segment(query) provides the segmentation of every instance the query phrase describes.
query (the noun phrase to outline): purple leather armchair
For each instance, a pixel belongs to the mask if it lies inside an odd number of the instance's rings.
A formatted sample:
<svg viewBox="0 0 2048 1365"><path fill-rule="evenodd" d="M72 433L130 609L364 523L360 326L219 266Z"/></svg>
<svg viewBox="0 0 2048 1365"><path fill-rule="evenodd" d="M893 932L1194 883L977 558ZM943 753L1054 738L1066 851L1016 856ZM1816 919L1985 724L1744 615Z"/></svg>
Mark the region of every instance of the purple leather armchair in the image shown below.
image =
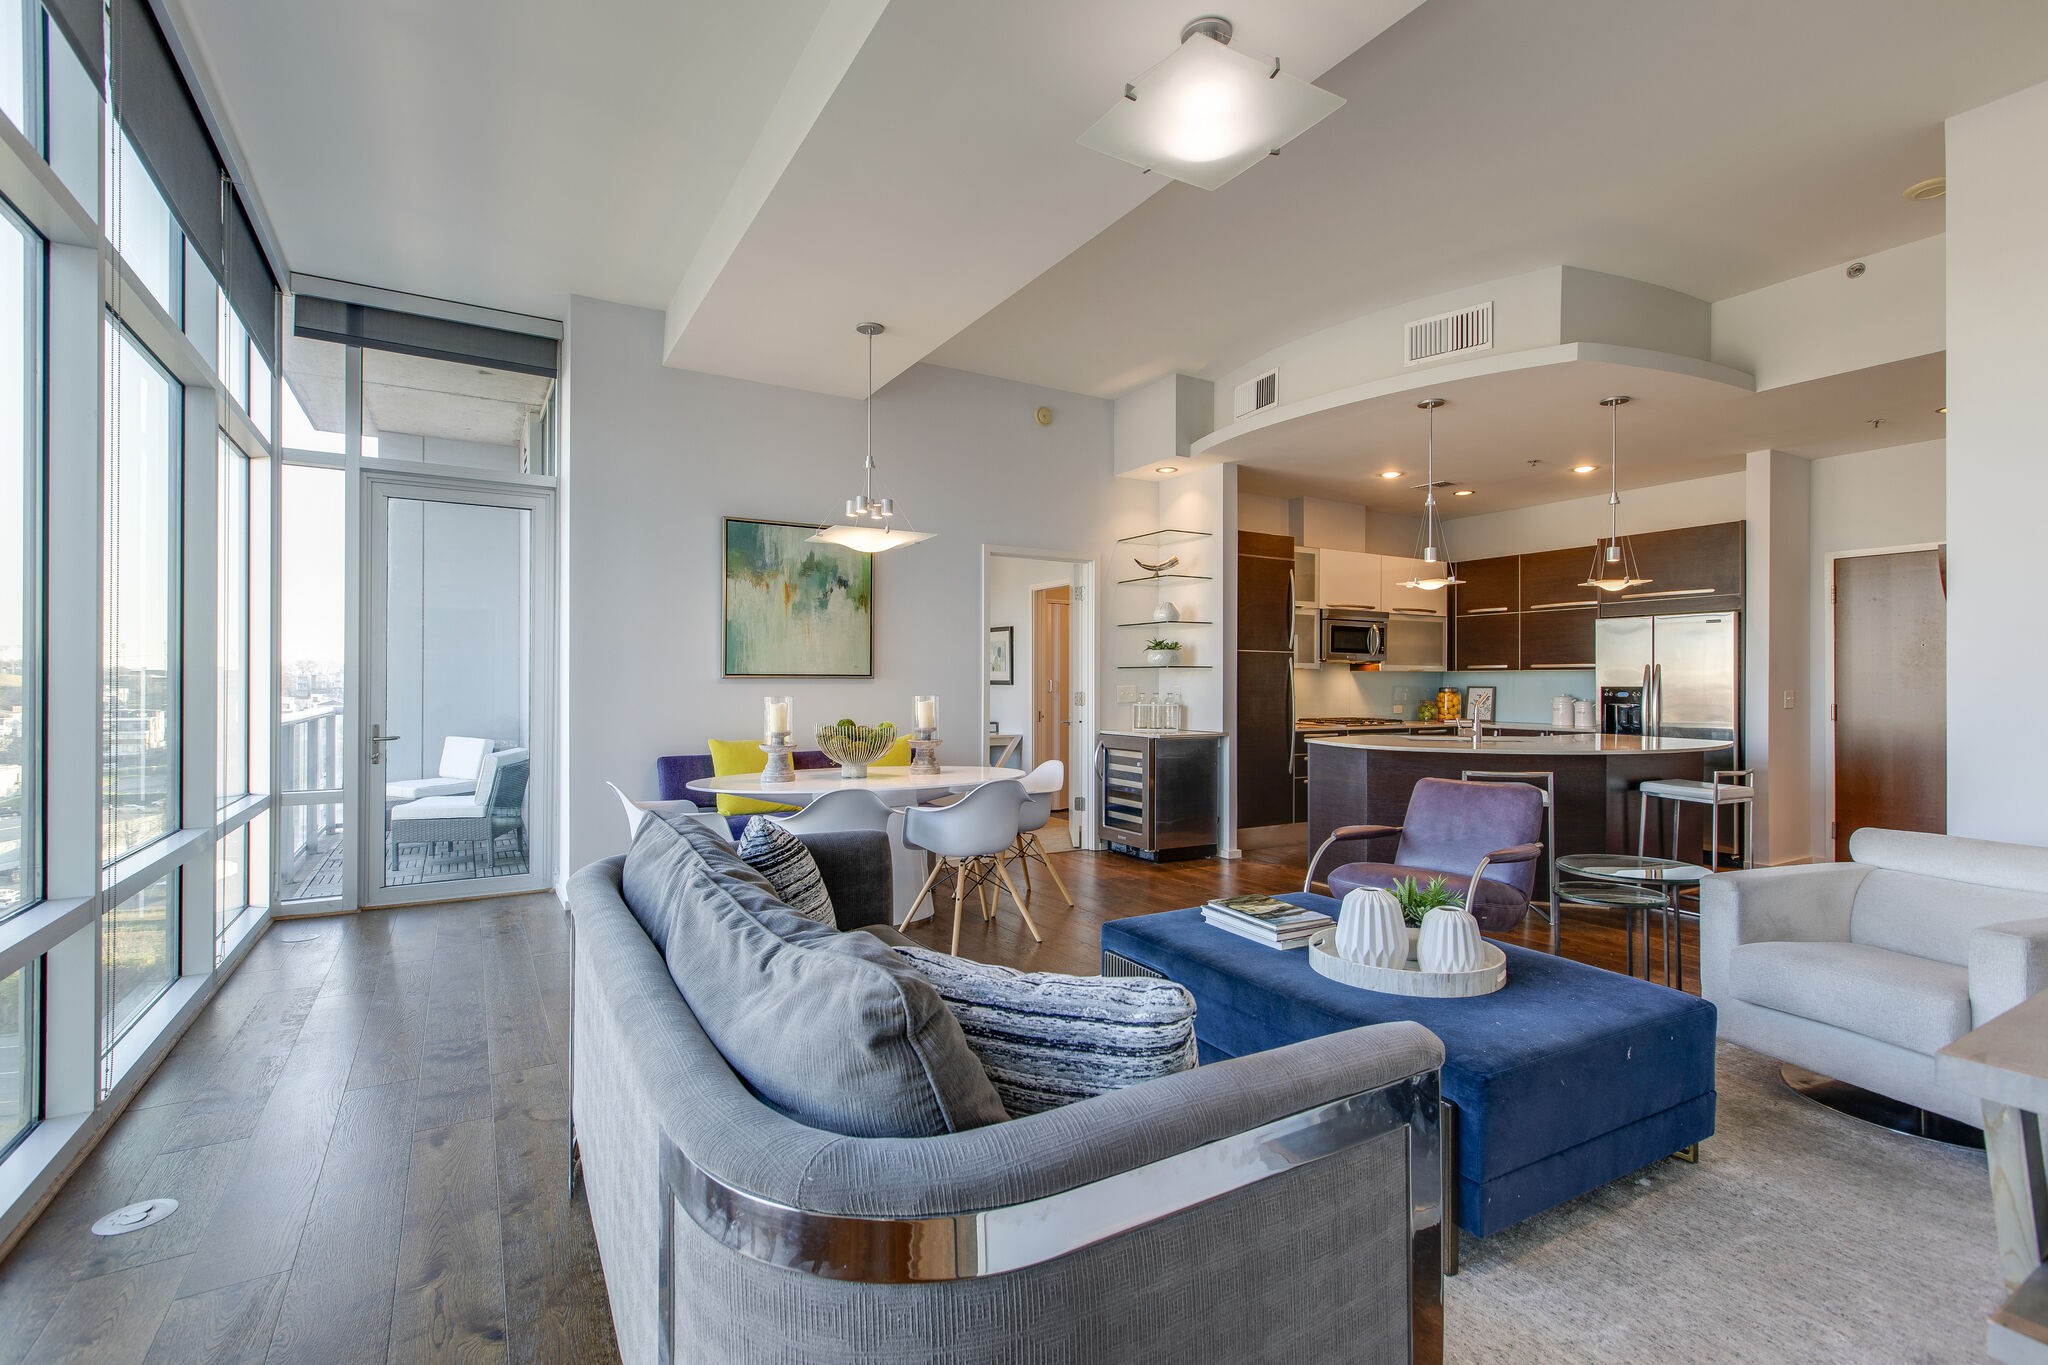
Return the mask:
<svg viewBox="0 0 2048 1365"><path fill-rule="evenodd" d="M1514 928L1526 916L1542 846L1543 798L1538 788L1517 784L1468 782L1428 778L1416 782L1402 826L1358 825L1337 828L1311 858L1302 889L1308 890L1327 851L1338 841L1399 839L1390 862L1350 862L1334 868L1327 877L1330 895L1340 898L1357 887L1390 887L1408 877L1425 883L1438 875L1462 895L1483 930Z"/></svg>

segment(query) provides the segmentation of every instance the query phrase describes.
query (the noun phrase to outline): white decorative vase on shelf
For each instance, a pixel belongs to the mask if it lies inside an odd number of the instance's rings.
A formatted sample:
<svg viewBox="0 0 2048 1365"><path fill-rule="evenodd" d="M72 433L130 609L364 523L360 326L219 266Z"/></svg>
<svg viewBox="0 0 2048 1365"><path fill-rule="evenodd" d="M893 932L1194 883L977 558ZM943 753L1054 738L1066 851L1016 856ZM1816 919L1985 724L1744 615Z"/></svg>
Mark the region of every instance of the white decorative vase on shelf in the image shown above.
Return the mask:
<svg viewBox="0 0 2048 1365"><path fill-rule="evenodd" d="M1179 650L1149 649L1145 651L1145 662L1147 666L1162 667L1170 667L1178 664L1181 656Z"/></svg>
<svg viewBox="0 0 2048 1365"><path fill-rule="evenodd" d="M1170 601L1163 601L1153 610L1152 617L1153 622L1167 623L1176 622L1181 619L1180 613L1177 607Z"/></svg>
<svg viewBox="0 0 2048 1365"><path fill-rule="evenodd" d="M1426 973L1466 973L1478 970L1484 963L1483 941L1476 921L1470 912L1462 908L1444 907L1431 910L1425 915L1420 930L1417 953L1419 968Z"/></svg>
<svg viewBox="0 0 2048 1365"><path fill-rule="evenodd" d="M1353 962L1380 968L1399 969L1408 958L1409 940L1399 901L1388 891L1377 888L1359 888L1351 891L1343 898L1335 934L1335 948L1339 956Z"/></svg>

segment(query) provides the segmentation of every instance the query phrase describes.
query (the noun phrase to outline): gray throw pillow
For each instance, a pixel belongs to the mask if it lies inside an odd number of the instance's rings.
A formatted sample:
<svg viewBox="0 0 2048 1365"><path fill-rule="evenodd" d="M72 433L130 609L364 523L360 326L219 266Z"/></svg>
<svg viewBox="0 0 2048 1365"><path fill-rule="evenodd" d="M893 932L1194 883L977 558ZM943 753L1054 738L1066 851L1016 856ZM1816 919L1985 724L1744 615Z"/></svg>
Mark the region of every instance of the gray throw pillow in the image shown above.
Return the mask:
<svg viewBox="0 0 2048 1365"><path fill-rule="evenodd" d="M1009 1114L1020 1117L1195 1067L1194 999L1184 987L1169 981L1143 977L1080 977L1049 973L1023 973L1004 967L973 962L911 945L899 945L893 950L915 965L938 990L982 1064Z"/></svg>
<svg viewBox="0 0 2048 1365"><path fill-rule="evenodd" d="M797 915L701 847L691 832L645 820L627 861L627 902L642 923L661 922L668 971L699 1024L735 1073L765 1102L806 1126L855 1137L932 1137L1003 1121L1008 1117L989 1079L937 992L914 967L870 934L840 932ZM660 908L641 906L635 898L652 892L666 898Z"/></svg>
<svg viewBox="0 0 2048 1365"><path fill-rule="evenodd" d="M740 858L767 878L780 900L797 913L819 923L836 927L834 908L816 860L804 843L775 820L757 814L748 822L735 849Z"/></svg>
<svg viewBox="0 0 2048 1365"><path fill-rule="evenodd" d="M674 907L681 897L684 877L692 869L704 867L742 905L757 916L779 912L787 916L794 913L781 903L768 879L745 862L714 830L687 814L671 816L652 811L638 826L622 872L622 893L629 909L657 947L667 953L674 920Z"/></svg>

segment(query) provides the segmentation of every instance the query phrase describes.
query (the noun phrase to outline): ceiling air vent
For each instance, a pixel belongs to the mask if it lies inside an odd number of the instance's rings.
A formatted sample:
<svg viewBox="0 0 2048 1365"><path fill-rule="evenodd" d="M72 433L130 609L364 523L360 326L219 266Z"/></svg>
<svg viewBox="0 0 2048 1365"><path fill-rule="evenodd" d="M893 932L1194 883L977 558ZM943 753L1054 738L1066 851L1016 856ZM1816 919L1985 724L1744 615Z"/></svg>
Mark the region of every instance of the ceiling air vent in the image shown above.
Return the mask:
<svg viewBox="0 0 2048 1365"><path fill-rule="evenodd" d="M1483 304L1410 322L1406 328L1406 351L1405 364L1410 365L1492 348L1493 340L1493 303L1489 301Z"/></svg>
<svg viewBox="0 0 2048 1365"><path fill-rule="evenodd" d="M1233 420L1242 419L1258 411L1274 406L1277 402L1277 368L1236 385L1233 406Z"/></svg>

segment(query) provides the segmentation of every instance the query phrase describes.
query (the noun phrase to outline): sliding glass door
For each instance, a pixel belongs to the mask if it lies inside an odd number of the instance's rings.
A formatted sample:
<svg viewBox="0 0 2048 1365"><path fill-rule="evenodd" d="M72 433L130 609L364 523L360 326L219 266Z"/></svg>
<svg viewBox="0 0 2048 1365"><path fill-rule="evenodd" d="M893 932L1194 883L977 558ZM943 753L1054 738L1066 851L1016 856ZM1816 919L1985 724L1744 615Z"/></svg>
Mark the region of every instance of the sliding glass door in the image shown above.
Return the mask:
<svg viewBox="0 0 2048 1365"><path fill-rule="evenodd" d="M362 738L363 904L396 904L541 889L548 710L543 697L552 577L552 494L548 489L482 484L468 477L366 472L364 615L365 731Z"/></svg>

